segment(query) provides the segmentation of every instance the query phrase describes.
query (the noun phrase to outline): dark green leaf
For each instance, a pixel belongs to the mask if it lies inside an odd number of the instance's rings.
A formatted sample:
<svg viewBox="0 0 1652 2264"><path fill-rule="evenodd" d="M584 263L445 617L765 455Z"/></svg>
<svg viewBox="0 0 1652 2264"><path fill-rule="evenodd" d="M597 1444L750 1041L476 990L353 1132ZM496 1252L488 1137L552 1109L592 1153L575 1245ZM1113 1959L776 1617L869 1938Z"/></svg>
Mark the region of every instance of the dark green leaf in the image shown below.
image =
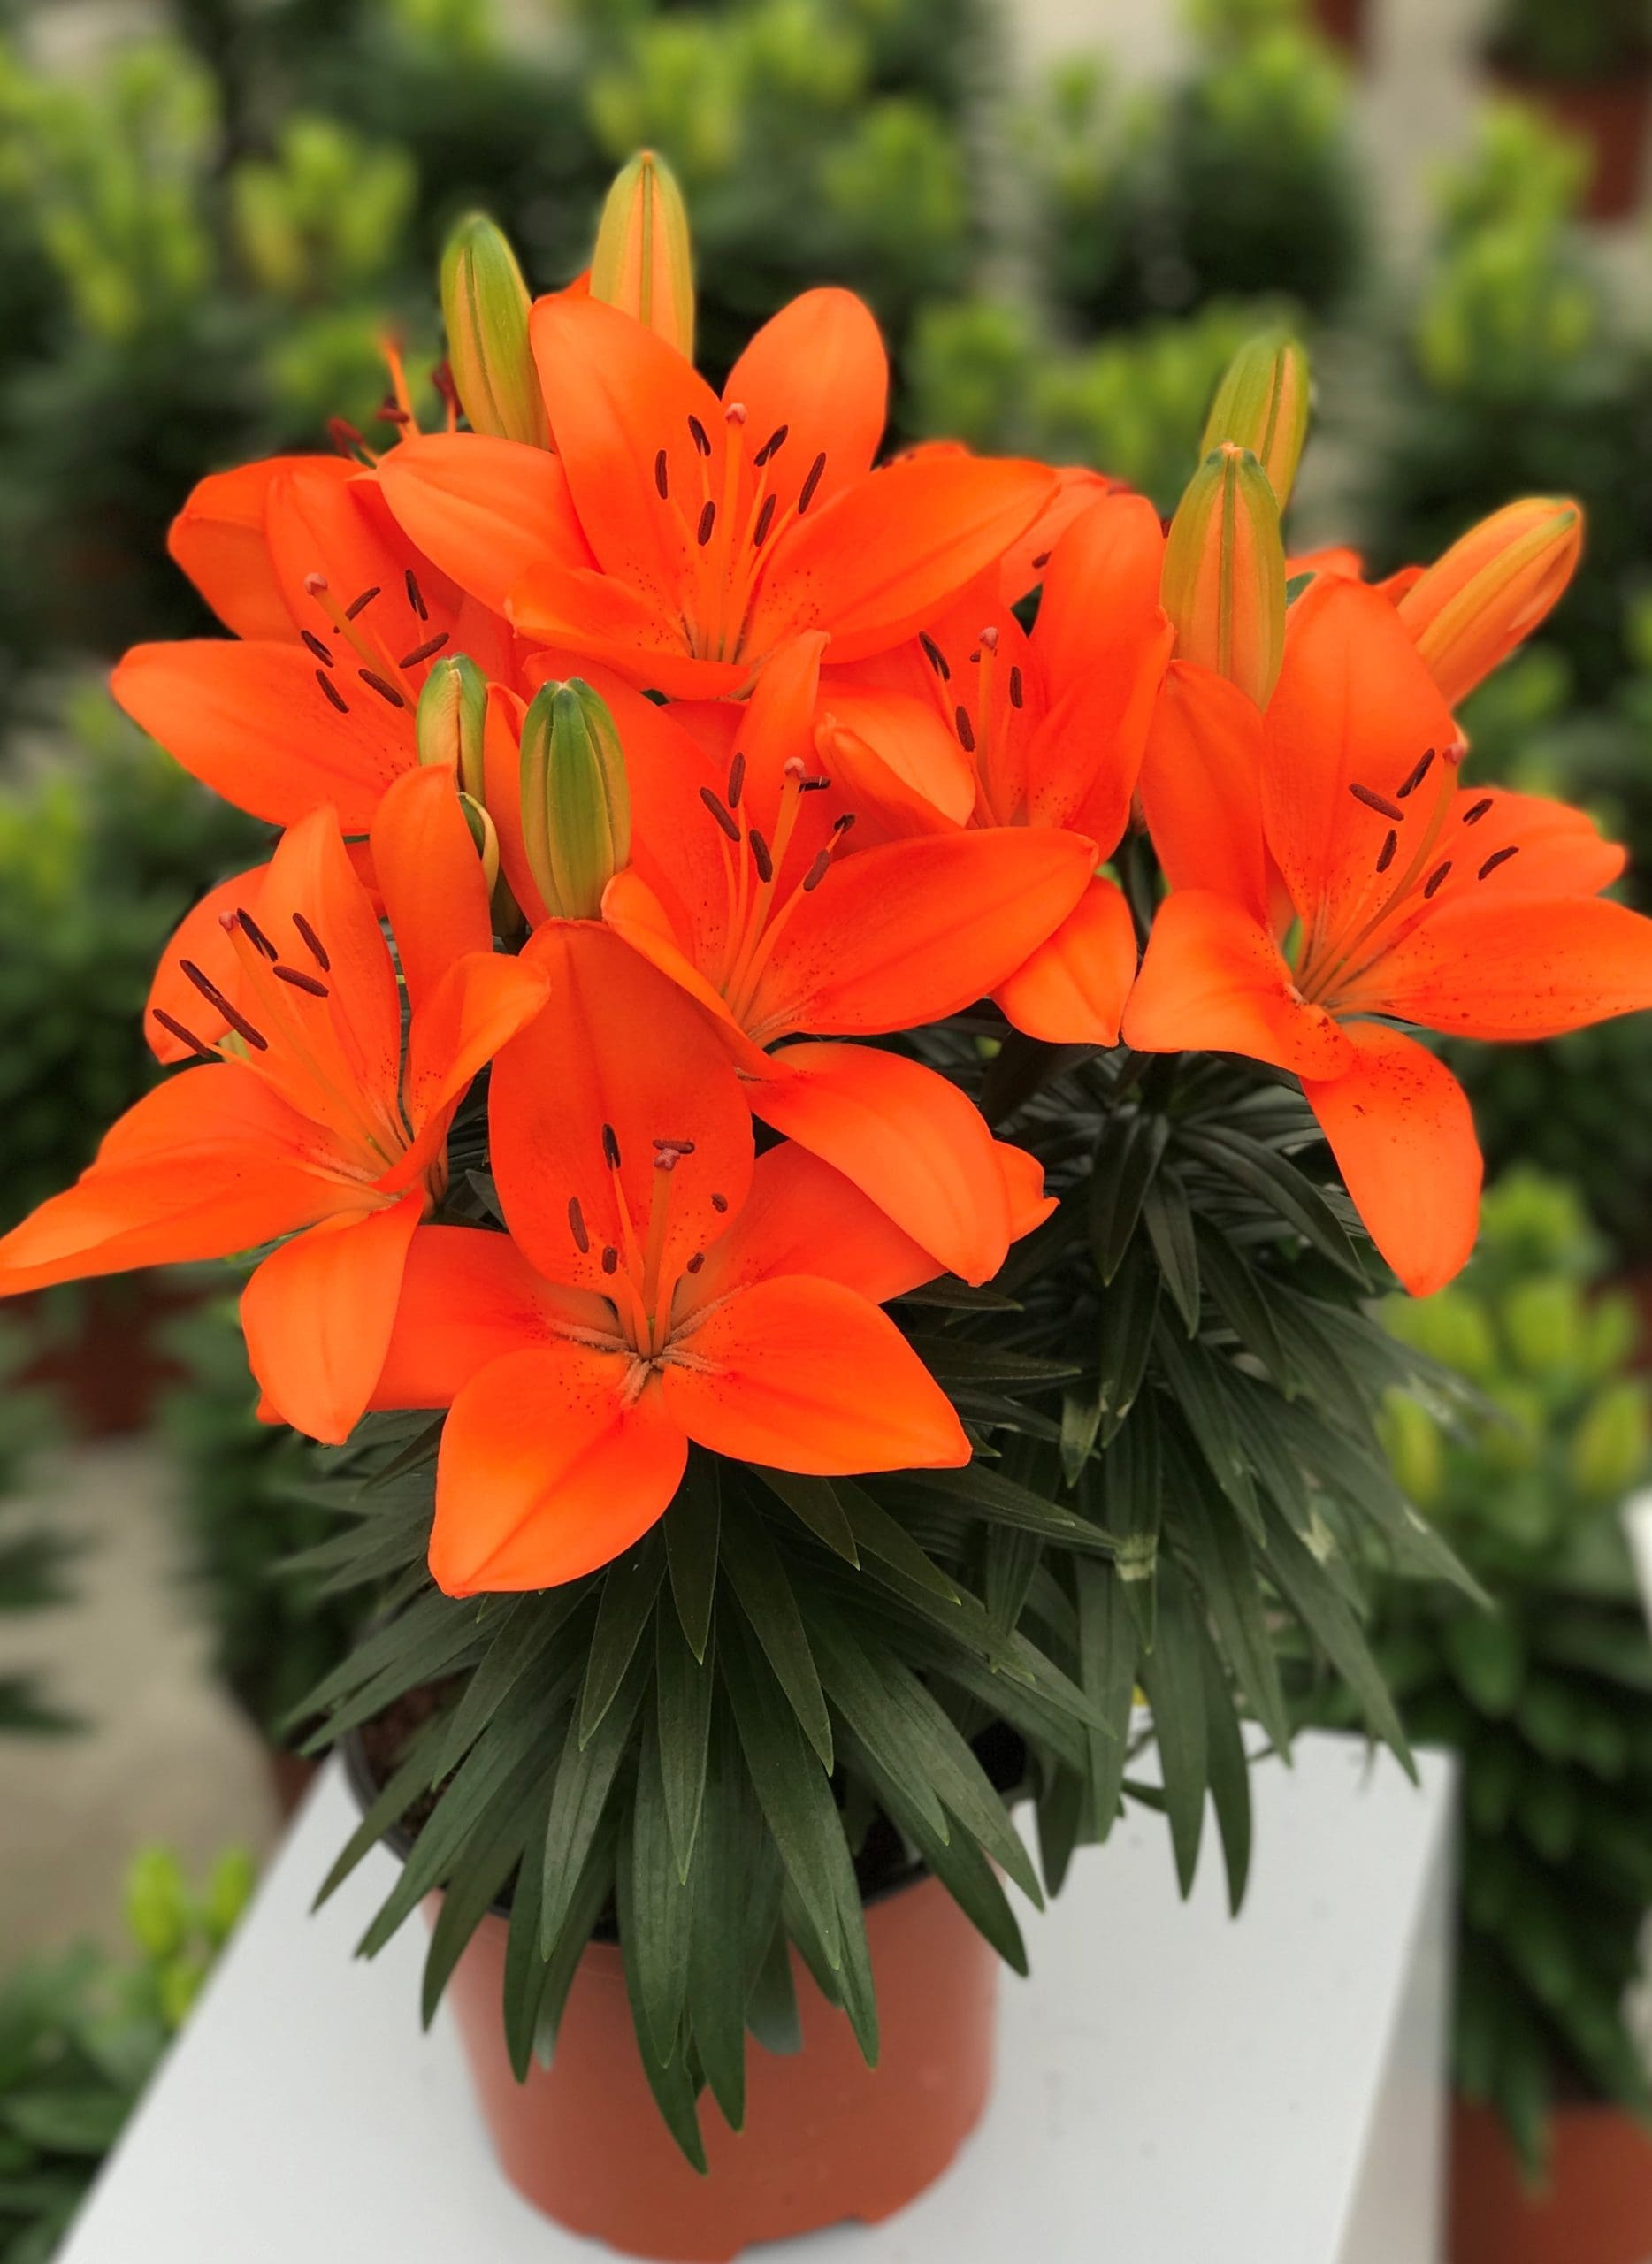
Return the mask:
<svg viewBox="0 0 1652 2264"><path fill-rule="evenodd" d="M852 1525L830 1478L792 1473L753 1465L752 1471L826 1546L858 1569L860 1557Z"/></svg>
<svg viewBox="0 0 1652 2264"><path fill-rule="evenodd" d="M1201 1310L1199 1261L1193 1221L1185 1192L1173 1170L1166 1169L1157 1174L1148 1189L1143 1205L1143 1220L1166 1284L1189 1338L1197 1334Z"/></svg>
<svg viewBox="0 0 1652 2264"><path fill-rule="evenodd" d="M1112 1283L1132 1238L1148 1190L1164 1151L1168 1135L1168 1121L1161 1114L1133 1108L1116 1111L1107 1121L1097 1150L1090 1182L1089 1221L1091 1245L1102 1283Z"/></svg>
<svg viewBox="0 0 1652 2264"><path fill-rule="evenodd" d="M652 1712L645 1709L642 1720L642 1740L630 1824L630 1896L622 1918L622 1946L628 1966L634 1969L634 1995L642 2007L656 2059L665 2064L676 2052L685 2005L693 1894L678 1872L662 1777L657 1724Z"/></svg>
<svg viewBox="0 0 1652 2264"><path fill-rule="evenodd" d="M655 1698L657 1706L660 1771L675 1864L679 1879L687 1880L700 1824L715 1679L709 1645L706 1661L696 1660L674 1612L662 1610L655 1618L656 1656Z"/></svg>
<svg viewBox="0 0 1652 2264"><path fill-rule="evenodd" d="M778 1682L824 1769L834 1767L830 1722L793 1590L776 1548L762 1518L741 1504L738 1516L724 1518L720 1558L747 1622L754 1632Z"/></svg>
<svg viewBox="0 0 1652 2264"><path fill-rule="evenodd" d="M1136 1403L1146 1371L1160 1302L1162 1276L1147 1249L1135 1245L1101 1299L1098 1342L1098 1396L1101 1414L1100 1435L1104 1445L1110 1442Z"/></svg>
<svg viewBox="0 0 1652 2264"><path fill-rule="evenodd" d="M707 2168L698 2117L698 2094L677 2038L671 2054L662 2061L656 2054L637 1958L628 1953L623 1961L640 2060L653 2095L675 2142L693 2168L704 2174ZM623 1943L630 1943L639 1931L638 1900L643 1858L632 1847L630 1830L621 1825L616 1858L616 1888ZM672 1878L677 1893L685 1893Z"/></svg>
<svg viewBox="0 0 1652 2264"><path fill-rule="evenodd" d="M1217 1309L1240 1344L1264 1366L1280 1389L1289 1396L1296 1388L1296 1373L1286 1355L1263 1276L1255 1272L1232 1242L1207 1220L1200 1220L1197 1227L1201 1276Z"/></svg>
<svg viewBox="0 0 1652 2264"><path fill-rule="evenodd" d="M1231 1128L1207 1124L1182 1129L1180 1143L1252 1196L1362 1287L1365 1286L1365 1274L1356 1248L1319 1189L1303 1172L1269 1147Z"/></svg>
<svg viewBox="0 0 1652 2264"><path fill-rule="evenodd" d="M1118 1815L1128 1755L1131 1716L1138 1664L1138 1620L1118 1568L1084 1560L1075 1566L1079 1616L1079 1672L1081 1684L1097 1708L1100 1725L1088 1730L1089 1776L1097 1837L1105 1841Z"/></svg>
<svg viewBox="0 0 1652 2264"><path fill-rule="evenodd" d="M1320 1563L1281 1515L1268 1517L1267 1563L1270 1578L1358 1699L1373 1732L1390 1747L1409 1773L1416 1777L1409 1745L1385 1684L1353 1615Z"/></svg>
<svg viewBox="0 0 1652 2264"><path fill-rule="evenodd" d="M649 1530L640 1543L611 1564L604 1574L597 1619L590 1647L580 1707L579 1733L581 1743L590 1741L618 1693L649 1623L667 1564L658 1526Z"/></svg>
<svg viewBox="0 0 1652 2264"><path fill-rule="evenodd" d="M604 1712L596 1732L587 1742L580 1738L577 1714L570 1723L557 1768L545 1839L541 1947L548 1956L562 1930L590 1850L630 1745L632 1729L648 1679L646 1665L635 1653L614 1702Z"/></svg>
<svg viewBox="0 0 1652 2264"><path fill-rule="evenodd" d="M1190 1891L1197 1868L1209 1771L1206 1701L1200 1653L1200 1632L1184 1579L1173 1561L1159 1565L1157 1624L1153 1648L1140 1661L1141 1679L1151 1706L1179 1883L1184 1897Z"/></svg>
<svg viewBox="0 0 1652 2264"><path fill-rule="evenodd" d="M1223 1851L1231 1912L1236 1916L1244 1900L1251 1853L1252 1817L1249 1763L1230 1687L1212 1643L1200 1627L1197 1634L1206 1695L1207 1744L1210 1790Z"/></svg>
<svg viewBox="0 0 1652 2264"><path fill-rule="evenodd" d="M691 1448L685 1473L663 1522L672 1591L683 1632L696 1657L704 1659L717 1576L721 1511L721 1475L717 1459L702 1449Z"/></svg>

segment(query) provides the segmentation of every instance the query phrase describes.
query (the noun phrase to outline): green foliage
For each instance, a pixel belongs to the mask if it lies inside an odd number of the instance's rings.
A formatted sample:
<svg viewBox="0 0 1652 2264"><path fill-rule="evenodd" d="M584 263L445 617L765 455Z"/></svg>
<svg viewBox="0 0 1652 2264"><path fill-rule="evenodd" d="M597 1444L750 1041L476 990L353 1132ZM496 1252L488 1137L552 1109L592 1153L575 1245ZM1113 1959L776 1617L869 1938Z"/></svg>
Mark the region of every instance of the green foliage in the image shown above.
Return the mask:
<svg viewBox="0 0 1652 2264"><path fill-rule="evenodd" d="M46 2264L245 1907L254 1884L250 1860L238 1849L221 1855L197 1896L171 1852L153 1847L136 1858L127 1881L127 1921L135 1951L121 1958L81 1947L50 1962L26 1962L0 1983L0 2264Z"/></svg>
<svg viewBox="0 0 1652 2264"><path fill-rule="evenodd" d="M1461 1282L1419 1304L1395 1303L1388 1324L1410 1345L1466 1368L1487 1403L1481 1419L1444 1426L1416 1399L1395 1398L1387 1419L1397 1473L1491 1598L1491 1612L1442 1588L1390 1586L1381 1595L1375 1647L1413 1736L1452 1746L1462 1756L1465 1820L1456 2073L1465 2092L1495 2104L1531 2172L1542 2167L1549 2101L1577 2088L1652 2115L1652 2094L1624 2013L1652 1882L1652 1646L1618 1518L1624 1497L1652 1468L1648 1388L1630 1369L1636 1318L1626 1298L1596 1292L1601 1251L1577 1194L1529 1169L1510 1173L1487 1198L1481 1250Z"/></svg>
<svg viewBox="0 0 1652 2264"><path fill-rule="evenodd" d="M305 1445L286 1428L257 1421L256 1397L232 1300L206 1304L171 1323L166 1348L185 1371L158 1410L162 1433L172 1454L190 1575L211 1630L216 1670L248 1714L272 1740L308 1690L343 1656L354 1631L356 1615L339 1600L317 1597L304 1581L284 1574L287 1559L324 1538L330 1522L303 1489L309 1466Z"/></svg>
<svg viewBox="0 0 1652 2264"><path fill-rule="evenodd" d="M264 830L218 803L117 715L103 694L88 692L70 700L65 719L72 736L57 761L0 792L0 1108L8 1127L3 1221L7 1224L57 1188L90 1156L104 1128L148 1082L151 1066L142 1034L143 1001L163 944L206 882L255 859Z"/></svg>
<svg viewBox="0 0 1652 2264"><path fill-rule="evenodd" d="M1568 5L1566 0L1502 0L1492 34L1492 50L1501 61L1536 78L1587 82L1603 80L1643 63L1652 42L1652 18L1645 0L1593 0L1586 6Z"/></svg>
<svg viewBox="0 0 1652 2264"><path fill-rule="evenodd" d="M0 1321L0 1625L9 1616L32 1613L68 1601L69 1591L65 1575L73 1554L73 1545L37 1516L19 1524L14 1497L31 1473L36 1451L57 1434L56 1414L48 1393L22 1381L28 1344L25 1332L8 1319ZM73 1725L45 1700L34 1676L8 1671L0 1673L0 1734L51 1732Z"/></svg>

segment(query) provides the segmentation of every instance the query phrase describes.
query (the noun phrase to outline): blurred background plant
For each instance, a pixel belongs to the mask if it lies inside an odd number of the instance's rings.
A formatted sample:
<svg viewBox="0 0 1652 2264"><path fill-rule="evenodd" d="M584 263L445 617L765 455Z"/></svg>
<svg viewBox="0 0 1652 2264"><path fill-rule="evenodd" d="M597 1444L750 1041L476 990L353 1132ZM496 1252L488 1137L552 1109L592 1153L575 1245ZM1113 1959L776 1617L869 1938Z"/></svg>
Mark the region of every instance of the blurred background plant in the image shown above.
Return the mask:
<svg viewBox="0 0 1652 2264"><path fill-rule="evenodd" d="M16 1616L32 1614L67 1602L72 1592L66 1576L75 1549L67 1537L18 1497L37 1471L39 1452L60 1435L56 1407L49 1394L23 1381L23 1371L31 1350L25 1331L10 1319L0 1321L0 1626ZM0 1735L55 1733L75 1725L52 1703L35 1676L8 1665L0 1671Z"/></svg>
<svg viewBox="0 0 1652 2264"><path fill-rule="evenodd" d="M172 2036L178 2031L250 1897L254 1870L245 1851L230 1850L218 1859L200 1892L192 1890L174 1855L154 1847L137 1856L127 1877L126 1916L132 1947L119 1955L80 1947L52 1960L27 1962L0 1980L0 2264L46 2264Z"/></svg>
<svg viewBox="0 0 1652 2264"><path fill-rule="evenodd" d="M1483 1419L1444 1425L1420 1399L1391 1394L1386 1417L1395 1474L1485 1589L1492 1611L1443 1587L1393 1581L1380 1590L1371 1637L1411 1736L1453 1748L1463 1759L1465 1814L1456 2077L1466 2097L1495 2105L1530 2172L1542 2168L1550 2102L1587 2095L1652 2115L1652 2089L1625 2013L1652 1889L1652 1647L1618 1513L1652 1465L1648 1385L1630 1370L1638 1322L1630 1299L1598 1289L1606 1251L1577 1193L1528 1166L1508 1173L1487 1197L1481 1247L1461 1282L1422 1302L1392 1301L1388 1326L1405 1343L1471 1380L1486 1402Z"/></svg>

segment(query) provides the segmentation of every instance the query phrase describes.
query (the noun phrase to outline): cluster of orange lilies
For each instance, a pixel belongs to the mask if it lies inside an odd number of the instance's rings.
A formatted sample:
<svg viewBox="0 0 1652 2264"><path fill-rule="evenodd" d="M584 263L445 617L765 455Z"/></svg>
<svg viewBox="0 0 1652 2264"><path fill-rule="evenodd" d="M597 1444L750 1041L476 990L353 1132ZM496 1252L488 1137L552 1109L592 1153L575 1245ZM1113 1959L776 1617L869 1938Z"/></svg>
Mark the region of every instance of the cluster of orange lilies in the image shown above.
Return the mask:
<svg viewBox="0 0 1652 2264"><path fill-rule="evenodd" d="M344 431L337 455L282 457L203 479L172 529L172 553L232 636L137 647L115 671L119 702L198 778L284 831L270 863L226 881L186 919L154 981L148 1030L170 1075L117 1122L81 1180L0 1241L0 1294L133 1266L261 1251L241 1310L267 1415L339 1442L370 1408L446 1408L431 1564L449 1593L544 1587L607 1563L662 1513L692 1442L771 1466L822 1474L963 1463L970 1449L953 1409L880 1305L943 1272L980 1284L1051 1207L1037 1159L995 1137L957 1084L882 1039L991 999L1014 1029L1057 1044L1229 1051L1296 1075L1376 1243L1412 1290L1442 1285L1472 1246L1481 1165L1463 1090L1408 1027L1490 1038L1536 1038L1652 1003L1652 925L1602 895L1624 861L1579 811L1474 782L1452 706L1540 621L1566 585L1582 539L1576 508L1546 500L1511 505L1428 568L1369 585L1348 553L1287 560L1279 531L1306 422L1306 369L1289 341L1258 341L1222 387L1188 497L1166 532L1149 502L1097 477L930 445L879 465L889 373L873 317L846 291L811 290L763 326L716 392L694 371L686 230L668 178L642 159L616 185L591 275L532 304L507 246L483 221L459 232L443 272L452 361L444 431L421 432L397 361L382 450ZM503 1231L443 1221L455 1113L488 1065L486 1165ZM1166 886L1144 947L1109 863L1132 826L1147 829Z"/></svg>

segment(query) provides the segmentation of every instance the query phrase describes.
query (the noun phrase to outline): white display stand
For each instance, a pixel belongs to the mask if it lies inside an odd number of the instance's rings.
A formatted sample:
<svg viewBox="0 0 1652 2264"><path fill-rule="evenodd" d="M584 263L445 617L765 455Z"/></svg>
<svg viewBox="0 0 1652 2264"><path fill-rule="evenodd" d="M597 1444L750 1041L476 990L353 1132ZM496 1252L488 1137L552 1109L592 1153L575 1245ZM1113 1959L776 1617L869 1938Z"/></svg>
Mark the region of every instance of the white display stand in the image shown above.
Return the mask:
<svg viewBox="0 0 1652 2264"><path fill-rule="evenodd" d="M947 2179L883 2227L848 2226L753 2253L764 2264L967 2264L1006 2258L1079 2264L1438 2264L1453 1786L1448 1762L1424 1755L1420 1791L1355 1740L1318 1733L1300 1740L1295 1767L1258 1765L1255 1872L1243 1918L1228 1921L1213 1834L1190 1904L1178 1902L1163 1819L1138 1813L1100 1850L1083 1851L1052 1912L1028 1919L1033 1979L1006 1978L997 2089L984 2122ZM318 1916L307 1916L315 1888L356 1820L336 1765L321 1778L182 2038L145 2100L63 2252L58 2264L594 2264L609 2254L531 2212L496 2173L446 2017L422 2038L416 2005L424 1929L412 1922L371 1964L351 1961L351 1947L394 1877L392 1857L378 1850Z"/></svg>

